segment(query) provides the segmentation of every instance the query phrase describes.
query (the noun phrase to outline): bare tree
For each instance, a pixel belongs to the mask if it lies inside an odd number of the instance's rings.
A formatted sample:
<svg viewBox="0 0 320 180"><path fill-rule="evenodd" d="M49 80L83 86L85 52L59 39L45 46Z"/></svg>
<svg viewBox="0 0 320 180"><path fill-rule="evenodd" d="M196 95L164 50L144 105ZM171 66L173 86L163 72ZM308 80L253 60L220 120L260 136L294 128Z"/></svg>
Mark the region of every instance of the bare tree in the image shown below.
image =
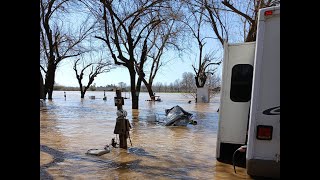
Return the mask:
<svg viewBox="0 0 320 180"><path fill-rule="evenodd" d="M160 68L165 66L170 60L162 58L165 53L171 49L175 51L176 55L183 51L183 47L181 45L184 43L180 40L183 39L184 31L185 31L184 24L181 23L181 19L183 18L183 14L181 12L181 5L178 5L177 10L172 10L168 17L169 18L165 18L161 25L157 26L150 36L149 38L150 40L148 44L148 51L147 56L151 63L150 72L146 66L144 71L149 78L143 78L142 80L146 87L148 91L150 98L154 100L154 95L152 87L153 86L153 82Z"/></svg>
<svg viewBox="0 0 320 180"><path fill-rule="evenodd" d="M98 18L102 17L101 21L102 25L103 34L95 36L97 38L102 40L110 51L115 64L118 65L124 66L129 70L130 80L132 103L132 109L138 109L139 95L141 88L141 83L145 77L144 66L147 59L148 51L148 44L150 36L155 29L164 21L163 15L166 9L171 9L166 3L170 0L155 0L151 1L145 0L101 0L98 11L95 7L99 4L96 2L88 6L96 13Z"/></svg>
<svg viewBox="0 0 320 180"><path fill-rule="evenodd" d="M174 92L174 86L172 82L169 84L169 90L170 92Z"/></svg>
<svg viewBox="0 0 320 180"><path fill-rule="evenodd" d="M206 10L206 14L208 21L211 25L213 29L215 34L223 46L224 40L228 40L228 32L225 24L222 19L222 13L226 12L230 13L231 12L241 17L243 21L243 26L244 42L250 42L255 41L256 37L258 13L259 9L273 5L275 2L272 0L245 0L247 1L239 0L224 0L220 3L215 0L204 0L200 1Z"/></svg>
<svg viewBox="0 0 320 180"><path fill-rule="evenodd" d="M175 91L178 92L180 92L181 87L180 83L181 84L179 79L176 79L174 82Z"/></svg>
<svg viewBox="0 0 320 180"><path fill-rule="evenodd" d="M221 2L216 0L181 0L181 2L187 5L189 13L196 18L197 16L198 20L197 22L199 26L199 24L208 23L212 28L214 32L215 37L214 38L219 40L223 46L223 41L228 39L228 32L226 27L223 21L225 13L223 12L228 11L226 8L222 7Z"/></svg>
<svg viewBox="0 0 320 180"><path fill-rule="evenodd" d="M161 82L157 82L155 85L155 88L159 91L157 92L161 92L163 85Z"/></svg>
<svg viewBox="0 0 320 180"><path fill-rule="evenodd" d="M214 32L214 33L221 44L222 46L225 40L228 41L228 31L225 24L223 23L224 13L226 11L228 11L218 3L217 2L216 0L203 0L200 6L204 8L206 11L204 14L206 18L206 22L209 22Z"/></svg>
<svg viewBox="0 0 320 180"><path fill-rule="evenodd" d="M106 61L101 57L97 60L93 60L97 58L91 58L91 60L88 64L84 59L84 57L76 60L75 60L73 68L76 74L76 77L78 81L79 85L79 89L81 94L81 98L84 98L86 92L92 84L93 83L95 78L100 74L107 72L109 72L111 68L111 62ZM86 71L88 74L88 81L86 86L83 86L83 82L82 81L84 78ZM83 67L79 68L79 67L81 63Z"/></svg>
<svg viewBox="0 0 320 180"><path fill-rule="evenodd" d="M224 41L228 41L229 32L228 31L226 22L223 21L227 13L235 13L243 19L243 27L244 41L246 42L255 41L256 37L256 33L258 10L264 7L270 6L273 3L272 0L259 0L237 1L236 5L230 0L223 0L221 4L219 1L213 0L182 0L183 3L186 3L189 11L194 20L190 20L186 23L191 30L193 35L197 40L199 49L199 53L198 68L192 66L195 72L196 86L199 87L203 87L206 82L208 73L211 73L206 69L213 65L220 65L222 60L214 62L212 61L213 57L210 57L210 54L206 54L204 58L202 58L203 54L203 48L205 44L204 39L207 37L202 37L200 28L202 27L204 23L209 23L213 30L215 36L214 38L218 39L221 45L223 45Z"/></svg>
<svg viewBox="0 0 320 180"><path fill-rule="evenodd" d="M194 73L189 72L185 72L182 74L181 87L184 91L185 92L189 93L194 92L195 92L195 80L193 74Z"/></svg>
<svg viewBox="0 0 320 180"><path fill-rule="evenodd" d="M187 97L189 96L193 96L191 97L196 98L196 87L195 83L194 74L190 72L184 72L182 75L182 80L180 82L180 86L182 90L184 93L183 95Z"/></svg>
<svg viewBox="0 0 320 180"><path fill-rule="evenodd" d="M212 65L220 65L221 61L213 62L214 58L215 59L212 53L207 53L203 58L204 45L205 47L206 41L204 41L208 38L213 38L211 37L205 37L202 35L202 31L201 27L203 27L205 23L205 5L205 1L193 1L189 2L188 0L187 4L186 4L188 8L188 12L190 12L190 16L185 23L190 30L192 34L193 38L195 38L199 49L199 52L198 67L192 66L194 70L195 74L195 82L197 87L199 88L203 87L206 83L207 77L208 72L209 74L208 68ZM195 6L194 3L198 3Z"/></svg>
<svg viewBox="0 0 320 180"><path fill-rule="evenodd" d="M199 64L199 68L197 70L193 65L194 70L196 74L195 79L196 85L199 89L199 87L204 87L204 86L206 83L208 75L209 74L213 75L216 71L217 67L213 69L212 70L212 65L220 65L222 61L222 59L221 59L218 61L216 61L214 55L210 54L206 54L202 61L201 62L200 60L201 64Z"/></svg>
<svg viewBox="0 0 320 180"><path fill-rule="evenodd" d="M40 51L41 55L40 68L45 74L44 92L44 96L48 95L48 99L52 99L52 95L55 78L55 73L58 66L63 60L72 57L78 56L85 51L81 46L81 42L91 33L94 26L92 25L88 25L89 23L88 19L85 20L80 27L78 31L73 31L72 25L69 29L64 26L65 21L63 15L68 13L72 6L76 6L78 4L71 4L75 1L69 0L47 0L49 1L40 0Z"/></svg>

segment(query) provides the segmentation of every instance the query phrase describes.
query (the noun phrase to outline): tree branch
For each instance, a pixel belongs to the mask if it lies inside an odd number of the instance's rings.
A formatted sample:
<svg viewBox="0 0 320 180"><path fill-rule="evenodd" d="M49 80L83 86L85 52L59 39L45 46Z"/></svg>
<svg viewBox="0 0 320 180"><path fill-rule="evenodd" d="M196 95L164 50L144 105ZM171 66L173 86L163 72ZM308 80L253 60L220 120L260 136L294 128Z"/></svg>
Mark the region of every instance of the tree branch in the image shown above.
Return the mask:
<svg viewBox="0 0 320 180"><path fill-rule="evenodd" d="M207 10L208 11L211 22L210 24L211 24L213 29L221 44L223 45L223 41L224 41L219 32L217 26L216 22L213 16L214 13L212 11L210 7L206 4L205 3L205 7Z"/></svg>
<svg viewBox="0 0 320 180"><path fill-rule="evenodd" d="M237 9L232 5L230 4L228 0L224 0L223 2L222 0L222 4L223 4L232 10L233 10L233 12L238 14L242 16L252 23L254 23L254 21L251 17L246 14L245 14Z"/></svg>
<svg viewBox="0 0 320 180"><path fill-rule="evenodd" d="M44 68L44 67L40 65L40 67L46 74L47 72Z"/></svg>

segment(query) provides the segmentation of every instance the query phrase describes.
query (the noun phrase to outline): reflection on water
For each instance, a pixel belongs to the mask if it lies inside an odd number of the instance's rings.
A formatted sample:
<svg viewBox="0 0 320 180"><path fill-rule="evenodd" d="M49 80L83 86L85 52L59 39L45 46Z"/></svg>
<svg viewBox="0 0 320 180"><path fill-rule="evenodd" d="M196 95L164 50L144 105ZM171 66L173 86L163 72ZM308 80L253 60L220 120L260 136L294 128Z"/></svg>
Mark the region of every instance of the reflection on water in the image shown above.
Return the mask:
<svg viewBox="0 0 320 180"><path fill-rule="evenodd" d="M84 154L90 149L95 148L102 149L106 144L110 144L112 138L119 138L113 133L116 117L116 108L113 101L116 92L106 92L107 101L103 101L103 92L88 92L85 98L81 101L79 92L67 92L66 100L62 91L53 92L53 101L46 101L47 106L40 109L40 148L41 166L40 171L41 179L250 179L243 168L237 167L237 174L235 174L231 165L220 163L215 160L216 146L216 136L218 124L218 115L219 97L212 99L210 103L195 103L192 99L187 99L180 94L172 93L157 93L163 101L159 102L144 101L150 98L147 93L140 93L139 110L131 110L131 99L125 99L123 108L128 112L128 118L132 126L130 133L131 144L128 138L128 150L113 148L110 153L98 157ZM166 127L156 122L156 118L164 118L165 110L176 105L179 105L187 111L192 113L199 124L185 127ZM93 94L97 99L89 99ZM187 102L192 100L192 104Z"/></svg>

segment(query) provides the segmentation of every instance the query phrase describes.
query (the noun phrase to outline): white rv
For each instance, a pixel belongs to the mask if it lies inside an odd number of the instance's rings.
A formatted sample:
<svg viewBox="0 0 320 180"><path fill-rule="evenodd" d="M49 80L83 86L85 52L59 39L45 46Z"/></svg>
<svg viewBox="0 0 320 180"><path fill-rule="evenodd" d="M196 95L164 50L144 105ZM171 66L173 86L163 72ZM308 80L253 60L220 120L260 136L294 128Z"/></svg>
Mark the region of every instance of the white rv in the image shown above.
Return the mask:
<svg viewBox="0 0 320 180"><path fill-rule="evenodd" d="M221 96L219 116L219 125L217 143L217 160L223 162L235 161L234 156L236 151L240 149L246 151L239 152L239 156L245 156L237 165L246 167L248 175L276 178L280 178L280 5L259 10L256 43L229 44L225 43ZM249 66L253 64L253 69ZM251 55L254 51L254 56Z"/></svg>
<svg viewBox="0 0 320 180"><path fill-rule="evenodd" d="M255 42L232 44L225 42L224 45L224 54L223 67L222 82L219 115L219 125L217 139L217 149L216 156L219 161L227 163L231 163L233 154L239 147L247 143L248 120L251 96L253 69L255 50ZM243 167L245 163L245 157L237 161L237 165Z"/></svg>

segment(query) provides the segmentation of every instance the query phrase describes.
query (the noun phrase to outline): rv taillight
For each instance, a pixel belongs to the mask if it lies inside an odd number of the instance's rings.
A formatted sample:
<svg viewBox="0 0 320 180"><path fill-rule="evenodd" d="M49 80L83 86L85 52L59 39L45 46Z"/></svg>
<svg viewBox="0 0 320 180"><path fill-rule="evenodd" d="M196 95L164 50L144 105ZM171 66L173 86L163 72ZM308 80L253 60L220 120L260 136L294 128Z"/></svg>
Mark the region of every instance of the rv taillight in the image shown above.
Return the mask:
<svg viewBox="0 0 320 180"><path fill-rule="evenodd" d="M273 127L271 126L262 125L258 125L257 128L257 139L262 140L270 140L272 139L272 135Z"/></svg>
<svg viewBox="0 0 320 180"><path fill-rule="evenodd" d="M268 16L273 14L273 11L271 10L267 11L265 11L265 16Z"/></svg>

